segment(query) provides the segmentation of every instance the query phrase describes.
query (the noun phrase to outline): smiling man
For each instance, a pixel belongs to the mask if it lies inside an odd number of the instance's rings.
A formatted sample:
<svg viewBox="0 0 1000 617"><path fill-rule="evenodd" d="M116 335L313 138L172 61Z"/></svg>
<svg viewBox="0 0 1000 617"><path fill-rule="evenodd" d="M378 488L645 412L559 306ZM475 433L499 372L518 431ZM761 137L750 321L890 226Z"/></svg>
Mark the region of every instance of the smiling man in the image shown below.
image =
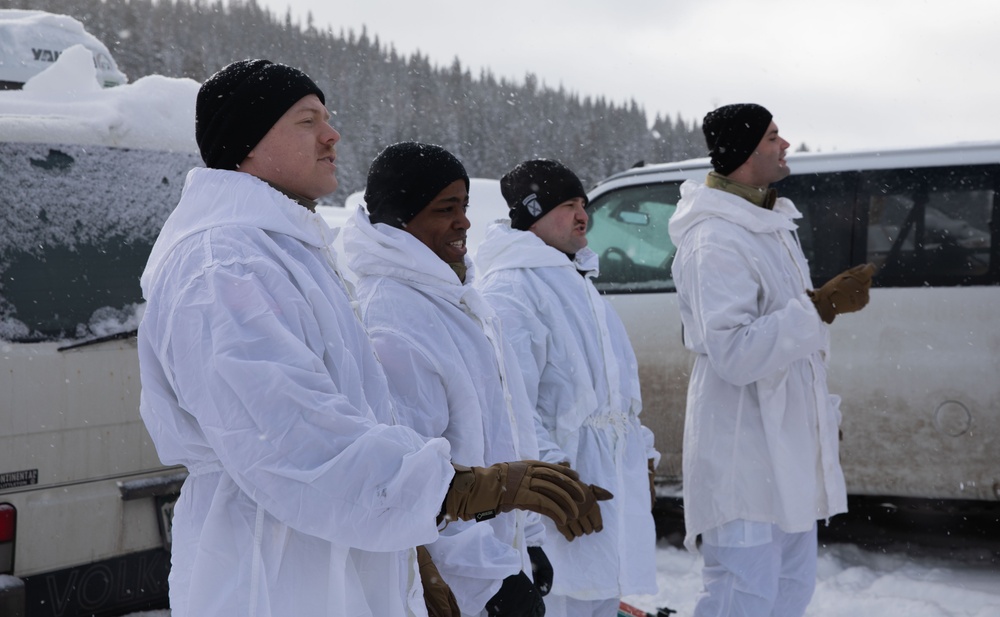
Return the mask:
<svg viewBox="0 0 1000 617"><path fill-rule="evenodd" d="M360 206L346 227L344 245L352 271L358 276L357 293L361 315L386 373L396 404L396 419L427 437L444 437L451 445L453 461L471 466L536 456L538 452L531 409L515 355L503 339L499 319L471 285L476 275L465 244L469 221L469 179L460 161L440 146L406 141L387 147L372 161L365 194L367 213ZM426 547L465 615L540 616L544 609L541 598L551 585L552 573L541 545L546 533L537 516L512 511L482 523L449 522L438 540ZM446 607L430 606L432 615L446 614Z"/></svg>
<svg viewBox="0 0 1000 617"><path fill-rule="evenodd" d="M683 325L685 345L696 354L688 391L683 449L683 484L687 546L693 550L699 533L702 538L704 590L693 613L697 617L732 615L798 617L806 611L815 587L817 538L816 521L846 511L846 490L838 454L839 397L828 394L826 377L829 336L827 326L837 314L860 310L867 302L873 269L869 264L854 267L813 291L809 268L798 241L796 220L802 216L789 199L779 198L770 184L790 175L784 157L788 146L768 110L757 104L726 105L705 115L703 128L713 167L704 184L688 180L681 187L681 197L668 229L677 250L672 268Z"/></svg>
<svg viewBox="0 0 1000 617"><path fill-rule="evenodd" d="M483 273L478 286L499 315L521 367L535 417L541 460L573 467L584 481L597 483L615 494L614 500L602 503L604 531L570 542L553 532L546 546L554 571L552 591L544 600L549 617L596 617L616 615L620 596L656 592L655 531L651 508L652 474L659 457L653 446L653 433L640 423L641 401L637 361L621 320L590 280L598 274L598 257L587 245L587 196L578 177L564 165L554 160L534 159L517 165L501 179L501 191L510 209L510 220L493 223L475 258Z"/></svg>

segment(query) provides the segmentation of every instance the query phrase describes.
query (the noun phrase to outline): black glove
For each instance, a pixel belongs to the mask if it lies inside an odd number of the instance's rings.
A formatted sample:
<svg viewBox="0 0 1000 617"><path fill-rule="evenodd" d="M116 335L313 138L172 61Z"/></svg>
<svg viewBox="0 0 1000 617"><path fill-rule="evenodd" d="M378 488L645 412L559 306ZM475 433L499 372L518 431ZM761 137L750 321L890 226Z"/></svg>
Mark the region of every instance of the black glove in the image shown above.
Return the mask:
<svg viewBox="0 0 1000 617"><path fill-rule="evenodd" d="M553 570L550 562L546 555L540 546L529 546L527 549L531 564L533 581L541 596L547 595L551 589L553 578Z"/></svg>
<svg viewBox="0 0 1000 617"><path fill-rule="evenodd" d="M543 617L545 613L545 608L541 595L529 577L523 571L505 578L500 589L486 604L486 610L489 617Z"/></svg>
<svg viewBox="0 0 1000 617"><path fill-rule="evenodd" d="M650 458L648 461L649 484L651 499L651 510L655 512L657 493L656 495L655 476L655 468L654 459Z"/></svg>

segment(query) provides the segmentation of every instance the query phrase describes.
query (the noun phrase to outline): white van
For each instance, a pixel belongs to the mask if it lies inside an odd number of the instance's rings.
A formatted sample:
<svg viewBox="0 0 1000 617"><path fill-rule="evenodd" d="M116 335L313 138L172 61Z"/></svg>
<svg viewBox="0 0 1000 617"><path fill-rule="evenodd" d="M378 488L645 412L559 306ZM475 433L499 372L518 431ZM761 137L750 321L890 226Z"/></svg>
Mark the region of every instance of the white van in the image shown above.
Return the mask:
<svg viewBox="0 0 1000 617"><path fill-rule="evenodd" d="M850 495L962 501L1000 510L1000 315L1000 143L979 143L916 149L787 155L792 175L775 186L780 195L791 198L805 216L799 223L799 236L817 287L847 267L869 261L879 265L868 308L833 322L829 389L843 397L841 458ZM643 422L655 431L657 446L664 455L658 478L663 485L680 483L682 437L687 385L693 358L682 345L680 318L670 269L675 250L666 231L684 179L703 180L710 168L707 158L631 169L603 180L590 191L588 244L601 256L601 275L595 282L624 319L639 360L644 402Z"/></svg>
<svg viewBox="0 0 1000 617"><path fill-rule="evenodd" d="M178 201L187 170L201 164L193 139L195 81L149 78L103 90L96 81L93 55L83 46L63 50L56 61L23 89L0 91L0 616L65 617L164 607L167 603L170 509L185 475L184 469L162 467L138 412L140 383L135 333L142 302L138 279L160 227ZM191 126L190 136L180 135L177 126ZM60 88L75 87L72 98Z"/></svg>

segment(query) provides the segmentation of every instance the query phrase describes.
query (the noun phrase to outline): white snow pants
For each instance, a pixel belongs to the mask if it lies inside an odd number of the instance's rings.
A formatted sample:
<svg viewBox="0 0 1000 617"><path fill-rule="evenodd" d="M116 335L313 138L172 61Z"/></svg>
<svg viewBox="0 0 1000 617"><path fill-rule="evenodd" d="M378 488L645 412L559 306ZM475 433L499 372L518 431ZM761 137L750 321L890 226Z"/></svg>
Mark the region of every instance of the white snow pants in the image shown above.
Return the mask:
<svg viewBox="0 0 1000 617"><path fill-rule="evenodd" d="M815 590L817 553L817 533L815 523L811 531L791 534L783 532L775 525L738 520L703 533L701 551L704 558L703 580L704 588L696 604L694 617L802 617Z"/></svg>
<svg viewBox="0 0 1000 617"><path fill-rule="evenodd" d="M565 596L556 596L549 593L544 599L546 610L545 617L617 617L620 602L618 598L594 600L580 600Z"/></svg>

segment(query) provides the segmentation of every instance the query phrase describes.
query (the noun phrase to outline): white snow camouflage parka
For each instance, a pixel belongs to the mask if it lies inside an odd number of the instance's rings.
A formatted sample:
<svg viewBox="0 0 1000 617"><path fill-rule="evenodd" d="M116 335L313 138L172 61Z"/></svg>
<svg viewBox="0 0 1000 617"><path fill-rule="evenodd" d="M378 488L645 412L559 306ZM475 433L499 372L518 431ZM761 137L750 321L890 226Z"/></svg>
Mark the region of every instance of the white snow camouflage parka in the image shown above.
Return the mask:
<svg viewBox="0 0 1000 617"><path fill-rule="evenodd" d="M350 269L358 278L356 289L360 313L387 375L399 423L411 427L426 437L445 437L450 443L453 462L469 466L483 466L505 461L539 458L533 417L515 355L502 338L499 319L471 284L476 272L467 257L466 283L462 284L453 270L418 239L406 231L383 224L372 225L364 209L360 205L344 229L344 245ZM515 510L483 523L450 521L434 544L427 546L437 567L455 595L463 614L479 615L504 578L522 571L531 576L531 569L526 550L526 529L532 546L540 545L546 535L537 514Z"/></svg>
<svg viewBox="0 0 1000 617"><path fill-rule="evenodd" d="M180 202L163 226L140 282L148 304L140 326L141 414L164 464L186 466L189 472L174 512L170 600L173 617L317 617L426 615L413 547L437 539L435 520L453 473L446 440L426 440L408 427L378 424L375 414L390 405L385 378L342 284L330 246L334 234L321 218L247 173L198 168L189 173Z"/></svg>
<svg viewBox="0 0 1000 617"><path fill-rule="evenodd" d="M548 540L544 548L554 568L552 594L592 600L656 592L655 531L651 513L647 459L659 460L650 430L640 424L641 399L637 362L622 322L588 279L597 274L597 255L588 248L581 250L574 262L531 232L513 230L505 219L491 224L475 258L481 277L477 284L500 317L507 337L514 348L535 413L541 460L554 463L568 461L584 481L609 489L615 498L601 503L604 530L569 542L545 519Z"/></svg>
<svg viewBox="0 0 1000 617"><path fill-rule="evenodd" d="M681 187L681 197L668 229L677 251L672 268L687 347L697 353L689 385L683 446L683 491L688 548L693 548L697 534L736 519L773 523L787 533L807 532L816 521L846 511L846 491L838 455L839 397L828 394L826 377L829 333L805 291L812 287L808 266L798 242L795 219L802 217L790 200L780 197L770 211L735 195L688 180Z"/></svg>

